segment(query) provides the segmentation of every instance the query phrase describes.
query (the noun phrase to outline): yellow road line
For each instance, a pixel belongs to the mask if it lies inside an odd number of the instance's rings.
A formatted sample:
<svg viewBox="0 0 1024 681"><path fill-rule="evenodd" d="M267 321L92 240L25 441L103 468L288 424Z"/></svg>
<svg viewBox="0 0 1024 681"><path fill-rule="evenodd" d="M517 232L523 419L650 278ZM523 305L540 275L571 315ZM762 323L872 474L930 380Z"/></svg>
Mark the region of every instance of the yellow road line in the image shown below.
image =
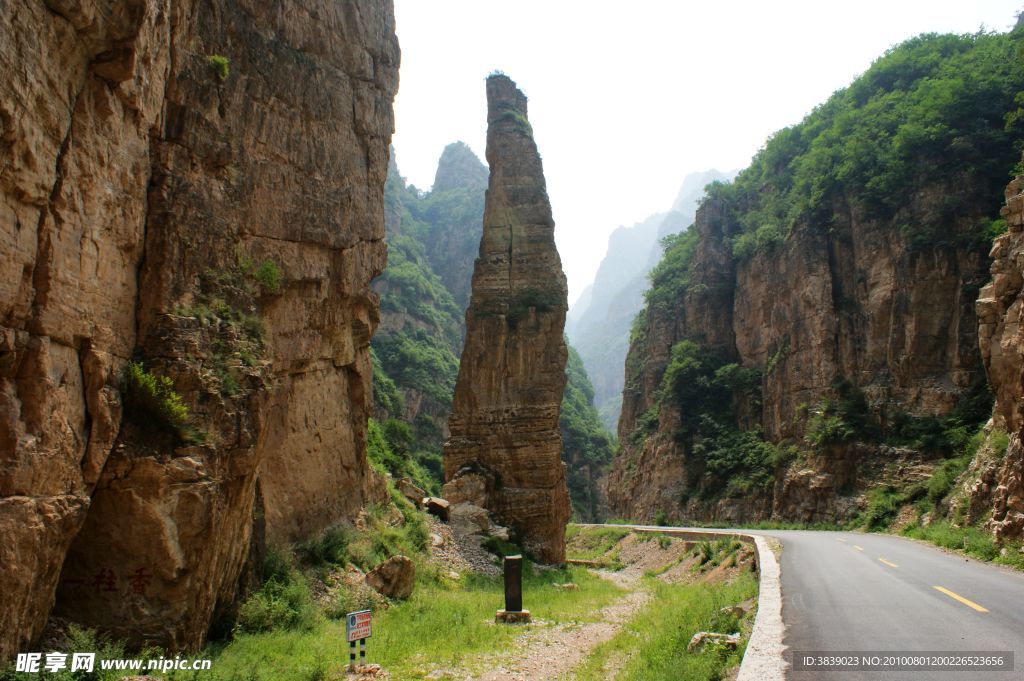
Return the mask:
<svg viewBox="0 0 1024 681"><path fill-rule="evenodd" d="M946 595L979 612L989 612L987 609L980 605L953 592L940 586L934 586L933 588Z"/></svg>
<svg viewBox="0 0 1024 681"><path fill-rule="evenodd" d="M894 568L898 568L898 565L895 564L883 558L879 558L878 560L882 563L890 567Z"/></svg>
<svg viewBox="0 0 1024 681"><path fill-rule="evenodd" d="M859 551L864 551L864 550L861 546L857 545L854 545L854 548Z"/></svg>

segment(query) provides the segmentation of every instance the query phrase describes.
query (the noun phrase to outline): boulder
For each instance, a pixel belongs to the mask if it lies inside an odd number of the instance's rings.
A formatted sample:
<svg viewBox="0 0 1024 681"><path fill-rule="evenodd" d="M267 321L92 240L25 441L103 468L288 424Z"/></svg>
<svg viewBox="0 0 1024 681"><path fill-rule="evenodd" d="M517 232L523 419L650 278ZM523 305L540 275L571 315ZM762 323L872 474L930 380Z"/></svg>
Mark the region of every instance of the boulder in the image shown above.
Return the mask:
<svg viewBox="0 0 1024 681"><path fill-rule="evenodd" d="M443 496L453 504L468 503L484 508L488 507L488 501L495 488L495 475L478 464L474 464L461 468L454 478L445 483L442 489Z"/></svg>
<svg viewBox="0 0 1024 681"><path fill-rule="evenodd" d="M464 536L473 535L488 535L492 524L487 510L476 505L464 502L451 506L450 521L451 527L456 534Z"/></svg>
<svg viewBox="0 0 1024 681"><path fill-rule="evenodd" d="M416 571L414 562L406 556L398 555L390 558L376 567L366 575L366 582L382 595L395 599L404 599L409 597L413 591Z"/></svg>
<svg viewBox="0 0 1024 681"><path fill-rule="evenodd" d="M396 484L397 489L411 502L418 507L422 506L423 500L427 496L426 491L416 485L408 477L402 477Z"/></svg>
<svg viewBox="0 0 1024 681"><path fill-rule="evenodd" d="M697 632L691 639L687 647L688 652L693 652L702 650L706 643L718 643L723 645L728 648L734 649L739 645L740 633L726 634L711 632Z"/></svg>
<svg viewBox="0 0 1024 681"><path fill-rule="evenodd" d="M433 497L427 497L422 500L422 503L427 512L438 517L442 521L448 521L450 517L450 510L451 506L449 502L443 498Z"/></svg>

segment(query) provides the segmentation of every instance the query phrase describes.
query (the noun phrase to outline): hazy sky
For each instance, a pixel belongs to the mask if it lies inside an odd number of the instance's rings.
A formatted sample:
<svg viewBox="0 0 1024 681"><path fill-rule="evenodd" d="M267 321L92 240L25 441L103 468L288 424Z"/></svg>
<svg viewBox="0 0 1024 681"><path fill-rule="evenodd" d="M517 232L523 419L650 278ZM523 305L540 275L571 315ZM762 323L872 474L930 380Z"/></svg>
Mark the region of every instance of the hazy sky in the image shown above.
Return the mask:
<svg viewBox="0 0 1024 681"><path fill-rule="evenodd" d="M688 171L743 168L772 132L798 121L837 89L847 85L889 47L920 32L974 32L981 28L1003 31L1011 28L1021 0L862 0L858 2L635 0L396 0L397 30L402 50L401 81L396 103L395 153L401 174L420 189L430 189L440 153L447 143L462 139L484 160L486 125L485 76L496 69L513 78L529 99L529 116L543 161L556 224L556 239L569 283L571 303L592 280L613 229L640 221L649 214L668 209Z"/></svg>

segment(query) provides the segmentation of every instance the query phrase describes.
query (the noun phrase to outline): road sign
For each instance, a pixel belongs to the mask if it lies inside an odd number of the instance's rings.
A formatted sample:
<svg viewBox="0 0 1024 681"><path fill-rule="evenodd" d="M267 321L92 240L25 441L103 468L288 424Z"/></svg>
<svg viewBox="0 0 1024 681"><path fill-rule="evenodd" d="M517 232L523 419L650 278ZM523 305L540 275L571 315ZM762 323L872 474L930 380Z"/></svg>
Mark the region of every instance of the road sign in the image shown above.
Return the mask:
<svg viewBox="0 0 1024 681"><path fill-rule="evenodd" d="M364 610L346 614L346 627L347 639L349 643L364 639L371 637L371 610Z"/></svg>

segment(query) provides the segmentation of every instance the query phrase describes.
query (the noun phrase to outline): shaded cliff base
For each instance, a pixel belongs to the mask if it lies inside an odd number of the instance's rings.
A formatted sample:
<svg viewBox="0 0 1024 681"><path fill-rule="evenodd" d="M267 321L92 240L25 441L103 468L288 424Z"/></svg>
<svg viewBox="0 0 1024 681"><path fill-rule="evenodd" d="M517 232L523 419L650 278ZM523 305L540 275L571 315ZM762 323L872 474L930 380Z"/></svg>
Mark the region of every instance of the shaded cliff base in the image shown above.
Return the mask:
<svg viewBox="0 0 1024 681"><path fill-rule="evenodd" d="M728 528L851 530L894 533L921 540L983 560L1024 570L1024 544L1018 529L1019 518L1007 502L1006 482L1018 479L1021 445L1019 436L1009 434L991 420L975 433L953 457L930 460L914 449L880 446L885 450L859 443L823 455L794 461L776 481L774 503L769 493L745 499L722 499L709 503L693 500L684 509L670 513L662 511L636 520L664 525Z"/></svg>

